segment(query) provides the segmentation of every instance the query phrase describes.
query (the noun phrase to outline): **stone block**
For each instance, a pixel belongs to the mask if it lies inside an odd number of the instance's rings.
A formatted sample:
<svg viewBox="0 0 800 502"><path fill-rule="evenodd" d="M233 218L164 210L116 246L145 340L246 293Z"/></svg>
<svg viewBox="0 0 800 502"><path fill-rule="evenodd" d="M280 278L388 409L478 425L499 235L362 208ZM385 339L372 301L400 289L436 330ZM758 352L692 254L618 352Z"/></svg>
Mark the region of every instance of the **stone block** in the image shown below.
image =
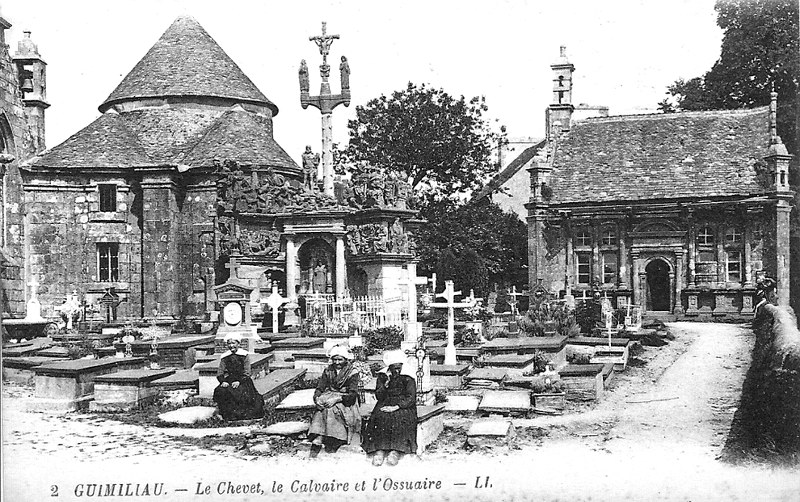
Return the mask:
<svg viewBox="0 0 800 502"><path fill-rule="evenodd" d="M287 411L306 411L310 412L315 409L314 398L315 389L304 389L291 392L276 408L276 410Z"/></svg>
<svg viewBox="0 0 800 502"><path fill-rule="evenodd" d="M529 413L531 406L530 392L526 391L488 391L483 397L479 406L478 410L483 412L496 413Z"/></svg>
<svg viewBox="0 0 800 502"><path fill-rule="evenodd" d="M179 370L172 374L153 381L152 386L161 390L166 391L185 389L192 389L197 390L199 385L199 372L191 369L187 369L185 370Z"/></svg>
<svg viewBox="0 0 800 502"><path fill-rule="evenodd" d="M426 448L437 439L444 429L444 412L445 406L442 404L429 406L417 406L417 454L423 453Z"/></svg>
<svg viewBox="0 0 800 502"><path fill-rule="evenodd" d="M453 412L474 412L477 410L480 403L481 397L477 396L448 396L447 401L445 404L445 410Z"/></svg>
<svg viewBox="0 0 800 502"><path fill-rule="evenodd" d="M586 365L569 365L559 370L560 377L566 389L568 399L575 400L597 400L601 398L604 392L603 377L604 364L590 364Z"/></svg>
<svg viewBox="0 0 800 502"><path fill-rule="evenodd" d="M431 383L434 388L453 389L461 388L464 384L464 379L470 368L467 364L457 365L430 365Z"/></svg>
<svg viewBox="0 0 800 502"><path fill-rule="evenodd" d="M533 371L534 366L535 356L532 354L499 354L486 358L484 361L485 367L504 369L509 377L522 376L524 373Z"/></svg>
<svg viewBox="0 0 800 502"><path fill-rule="evenodd" d="M514 433L514 428L511 420L495 419L481 419L472 423L467 433L467 443L472 446L477 447L508 446L513 443Z"/></svg>
<svg viewBox="0 0 800 502"><path fill-rule="evenodd" d="M194 424L208 420L213 417L216 412L216 407L198 406L192 406L164 413L158 415L159 420L167 423L188 424Z"/></svg>

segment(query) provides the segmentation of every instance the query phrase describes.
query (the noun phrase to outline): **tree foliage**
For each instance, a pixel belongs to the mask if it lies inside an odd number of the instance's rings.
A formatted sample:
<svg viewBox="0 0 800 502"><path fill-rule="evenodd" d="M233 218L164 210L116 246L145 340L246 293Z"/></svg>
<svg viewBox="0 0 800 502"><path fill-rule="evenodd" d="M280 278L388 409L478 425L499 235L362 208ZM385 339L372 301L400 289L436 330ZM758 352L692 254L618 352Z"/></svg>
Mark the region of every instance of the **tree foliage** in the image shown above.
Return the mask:
<svg viewBox="0 0 800 502"><path fill-rule="evenodd" d="M500 136L492 132L482 114L488 110L484 98L454 98L443 90L409 83L405 89L371 100L365 105L356 107L356 119L348 122L350 139L348 147L339 154L338 162L350 170L358 170L365 165L406 178L423 201L449 198L480 188L495 168L490 158Z"/></svg>
<svg viewBox="0 0 800 502"><path fill-rule="evenodd" d="M485 295L489 285L495 283L505 287L515 285L520 289L527 284L527 226L514 214L505 212L496 204L486 199L482 199L473 203L453 205L441 204L429 207L428 224L421 228L417 250L420 260L420 269L428 273L435 272L440 280L453 279L456 283L456 287L464 289L474 288L479 295ZM482 272L478 271L473 275L469 268L485 269L485 279L481 278ZM485 288L481 286L487 280ZM454 267L447 264L454 263Z"/></svg>
<svg viewBox="0 0 800 502"><path fill-rule="evenodd" d="M715 7L718 14L717 23L724 31L720 57L710 70L702 76L687 80L679 79L667 89L668 98L658 104L662 111L726 109L768 105L773 84L778 95L778 131L790 152L796 153L797 143L796 123L798 100L798 85L800 78L800 30L798 20L798 0L718 0Z"/></svg>

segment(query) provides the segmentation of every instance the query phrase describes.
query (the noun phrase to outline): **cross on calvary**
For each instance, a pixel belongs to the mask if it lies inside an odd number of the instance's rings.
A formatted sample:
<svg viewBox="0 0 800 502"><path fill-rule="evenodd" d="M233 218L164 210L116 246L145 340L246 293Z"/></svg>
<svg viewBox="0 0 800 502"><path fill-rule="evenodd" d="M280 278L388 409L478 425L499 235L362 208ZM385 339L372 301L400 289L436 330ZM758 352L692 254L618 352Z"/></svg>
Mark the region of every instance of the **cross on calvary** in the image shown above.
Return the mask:
<svg viewBox="0 0 800 502"><path fill-rule="evenodd" d="M288 302L290 299L282 297L279 293L277 286L273 286L272 293L266 300L264 303L272 310L272 333L278 333L279 329L279 310L280 306Z"/></svg>
<svg viewBox="0 0 800 502"><path fill-rule="evenodd" d="M454 291L453 281L445 281L445 291L435 296L445 298L446 303L431 303L430 306L436 308L448 308L448 326L447 330L448 340L448 344L445 350L445 365L456 365L456 351L454 343L454 308L472 308L474 303L464 302L466 303L455 303L454 297L462 295L460 291Z"/></svg>
<svg viewBox="0 0 800 502"><path fill-rule="evenodd" d="M229 270L229 279L238 279L238 268L242 265L238 263L236 256L231 256L228 262L223 266Z"/></svg>
<svg viewBox="0 0 800 502"><path fill-rule="evenodd" d="M527 293L518 293L515 286L513 286L511 291L507 293L511 298L511 300L507 300L507 303L510 305L511 309L512 316L517 317L518 313L516 306L519 302L517 298L519 296L523 296Z"/></svg>

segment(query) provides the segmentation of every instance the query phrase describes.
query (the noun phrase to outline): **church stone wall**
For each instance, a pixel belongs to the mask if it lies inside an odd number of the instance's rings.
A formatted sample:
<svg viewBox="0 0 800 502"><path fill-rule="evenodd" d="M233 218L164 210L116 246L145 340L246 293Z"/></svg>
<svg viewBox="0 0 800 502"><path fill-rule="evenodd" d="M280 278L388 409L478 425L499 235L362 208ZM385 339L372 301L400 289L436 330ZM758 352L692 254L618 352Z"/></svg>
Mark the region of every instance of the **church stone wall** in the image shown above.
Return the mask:
<svg viewBox="0 0 800 502"><path fill-rule="evenodd" d="M35 145L40 142L44 145L44 138L34 138L28 128L27 109L23 104L16 71L6 46L1 46L0 51L0 132L6 143L7 152L15 157L15 161L7 165L5 176L5 204L2 215L7 234L0 240L4 246L4 252L16 262L0 269L0 308L4 316L24 317L26 296L24 280L24 268L23 241L24 243L22 180L17 166L35 154Z"/></svg>
<svg viewBox="0 0 800 502"><path fill-rule="evenodd" d="M202 317L211 306L210 303L213 299L211 288L215 285L214 275L216 256L214 232L214 219L216 207L216 185L189 190L182 206L180 242L178 252L182 259L179 264L181 314L191 317Z"/></svg>

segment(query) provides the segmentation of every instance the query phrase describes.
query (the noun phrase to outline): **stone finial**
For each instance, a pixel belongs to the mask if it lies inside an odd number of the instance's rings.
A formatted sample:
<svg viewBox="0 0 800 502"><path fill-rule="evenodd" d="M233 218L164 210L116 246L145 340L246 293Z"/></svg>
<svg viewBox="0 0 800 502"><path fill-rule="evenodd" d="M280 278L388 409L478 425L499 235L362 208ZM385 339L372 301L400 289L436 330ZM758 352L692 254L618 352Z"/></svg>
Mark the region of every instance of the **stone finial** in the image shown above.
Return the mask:
<svg viewBox="0 0 800 502"><path fill-rule="evenodd" d="M27 30L23 32L23 39L18 42L17 52L14 56L18 58L21 57L34 57L39 58L38 46L32 41L31 36L31 31Z"/></svg>
<svg viewBox="0 0 800 502"><path fill-rule="evenodd" d="M566 58L566 46L562 45L560 47L560 57L565 58Z"/></svg>
<svg viewBox="0 0 800 502"><path fill-rule="evenodd" d="M788 151L786 148L777 132L777 101L778 95L774 87L774 82L772 88L770 106L770 142L769 155L788 155Z"/></svg>

